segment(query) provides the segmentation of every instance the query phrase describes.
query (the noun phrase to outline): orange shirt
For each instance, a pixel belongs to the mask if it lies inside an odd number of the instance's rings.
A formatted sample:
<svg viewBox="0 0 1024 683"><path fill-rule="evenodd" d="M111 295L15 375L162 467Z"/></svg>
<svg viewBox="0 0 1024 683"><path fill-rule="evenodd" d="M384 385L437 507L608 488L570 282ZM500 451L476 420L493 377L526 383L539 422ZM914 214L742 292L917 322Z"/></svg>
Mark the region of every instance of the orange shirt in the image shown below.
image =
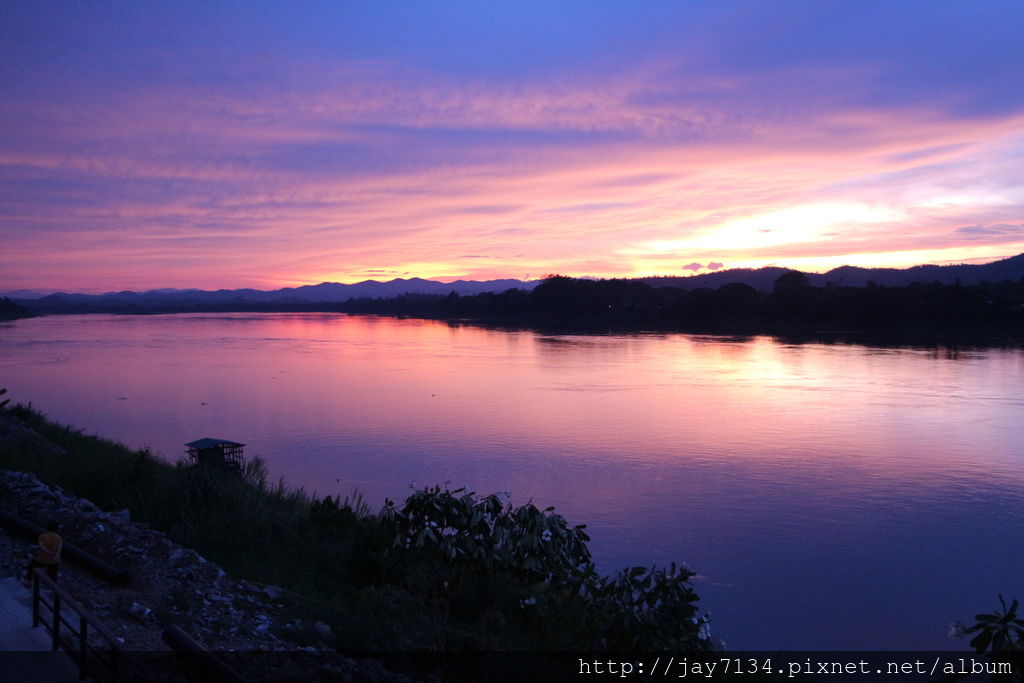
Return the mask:
<svg viewBox="0 0 1024 683"><path fill-rule="evenodd" d="M53 532L47 531L40 535L38 541L39 550L37 550L35 561L40 564L60 564L60 554L62 547L62 540L60 536Z"/></svg>

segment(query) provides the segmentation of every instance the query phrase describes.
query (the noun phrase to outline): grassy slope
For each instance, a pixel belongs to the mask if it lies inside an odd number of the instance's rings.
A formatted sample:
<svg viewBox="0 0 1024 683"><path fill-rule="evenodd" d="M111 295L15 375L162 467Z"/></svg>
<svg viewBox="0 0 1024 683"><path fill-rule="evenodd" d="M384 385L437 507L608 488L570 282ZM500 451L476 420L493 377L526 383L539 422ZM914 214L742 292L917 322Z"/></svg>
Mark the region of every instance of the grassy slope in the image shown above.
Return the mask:
<svg viewBox="0 0 1024 683"><path fill-rule="evenodd" d="M267 486L261 462L250 463L243 478L216 468L170 465L149 455L50 421L33 410L18 405L9 411L45 439L0 440L0 469L31 471L44 481L110 510L129 508L133 519L167 533L175 542L193 548L238 578L278 585L293 592L305 619L329 622L344 650L535 649L704 649L710 644L699 635L689 570L633 569L608 579L594 575L593 565L563 566L555 580L557 545L544 538L562 519L532 507L491 511L514 533L475 559L445 546L455 536L439 536L424 527L431 515L445 523L458 507L475 520L460 539L479 548L491 531L481 526L470 495L435 491L437 498L419 491L405 503L418 499L422 510L410 516L395 507L387 517L369 514L360 501L316 500L303 492ZM423 547L407 540L418 535L434 538ZM496 558L503 553L513 558L504 564ZM395 546L396 535L407 543Z"/></svg>
<svg viewBox="0 0 1024 683"><path fill-rule="evenodd" d="M194 468L162 462L144 451L133 451L121 445L51 422L35 411L17 405L11 412L46 440L0 440L0 469L31 471L47 484L56 485L107 510L130 509L132 518L163 531L180 544L191 547L239 578L277 585L314 598L309 601L316 616L337 622L336 611L351 602L354 588L372 581L373 563L385 549L385 538L376 519L347 512L345 529L335 524L337 533L326 535L321 525L310 522L312 508L319 507L305 492L265 486L259 464L251 463L245 479L210 468Z"/></svg>

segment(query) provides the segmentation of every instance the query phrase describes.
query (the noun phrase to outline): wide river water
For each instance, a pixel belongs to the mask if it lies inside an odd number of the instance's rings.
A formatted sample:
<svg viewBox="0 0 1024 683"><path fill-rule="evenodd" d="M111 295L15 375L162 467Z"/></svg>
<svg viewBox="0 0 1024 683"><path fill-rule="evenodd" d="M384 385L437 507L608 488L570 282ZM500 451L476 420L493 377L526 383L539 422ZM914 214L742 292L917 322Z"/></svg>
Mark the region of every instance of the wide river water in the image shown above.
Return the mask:
<svg viewBox="0 0 1024 683"><path fill-rule="evenodd" d="M967 642L947 640L948 624L997 607L996 593L1023 598L1024 466L1024 352L1018 349L881 348L850 344L786 344L769 337L732 338L678 334L555 335L425 321L323 314L185 314L160 316L57 316L0 323L0 382L16 402L31 403L52 418L177 461L186 442L207 436L239 441L268 462L272 477L323 495L359 491L377 509L386 497L401 501L411 482L469 487L481 493L510 490L514 501L553 505L571 524L587 522L596 561L605 573L629 565L688 563L699 575L694 584L712 618L713 633L733 649L959 649Z"/></svg>

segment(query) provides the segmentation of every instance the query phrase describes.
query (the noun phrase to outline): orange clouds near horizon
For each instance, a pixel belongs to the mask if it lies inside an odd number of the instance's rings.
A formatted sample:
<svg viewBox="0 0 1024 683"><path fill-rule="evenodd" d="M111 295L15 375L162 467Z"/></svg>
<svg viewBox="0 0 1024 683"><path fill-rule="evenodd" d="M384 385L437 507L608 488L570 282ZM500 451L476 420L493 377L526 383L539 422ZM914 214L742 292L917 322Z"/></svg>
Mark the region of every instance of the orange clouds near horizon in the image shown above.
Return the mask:
<svg viewBox="0 0 1024 683"><path fill-rule="evenodd" d="M157 10L137 9L139 25L132 30L116 16L71 22L59 31L35 15L12 18L26 35L5 67L0 106L7 132L0 137L1 236L0 291L28 288L98 291L168 287L261 288L406 277L442 279L536 278L547 273L604 277L690 274L714 263L728 268L779 265L821 272L840 265L904 267L925 263L992 261L1024 251L1024 189L1018 177L1024 149L1024 107L1003 84L1013 69L970 70L975 56L1000 53L1012 42L1014 22L980 11L965 17L986 27L988 43L972 43L941 22L919 26L921 52L946 60L943 69L900 58L904 38L850 24L830 47L794 27L825 19L803 8L767 15L753 8L738 13L655 4L666 26L600 9L596 21L645 28L646 41L616 33L621 59L589 35L538 36L531 55L549 54L550 64L497 52L483 39L440 48L430 26L383 29L374 11L297 19L304 40L263 33L261 49L240 41L265 19L258 11L237 25L238 37L213 25L195 33L177 17L164 34L154 30L169 20ZM362 41L348 28L354 21L369 33L404 31L405 43ZM735 45L729 30L765 23L765 34ZM502 24L479 28L496 44L506 44ZM698 15L722 33L699 32L688 23ZM193 52L137 40L151 33ZM875 8L860 13L889 12L894 25L922 19ZM350 42L325 40L330 27L350 37Z"/></svg>

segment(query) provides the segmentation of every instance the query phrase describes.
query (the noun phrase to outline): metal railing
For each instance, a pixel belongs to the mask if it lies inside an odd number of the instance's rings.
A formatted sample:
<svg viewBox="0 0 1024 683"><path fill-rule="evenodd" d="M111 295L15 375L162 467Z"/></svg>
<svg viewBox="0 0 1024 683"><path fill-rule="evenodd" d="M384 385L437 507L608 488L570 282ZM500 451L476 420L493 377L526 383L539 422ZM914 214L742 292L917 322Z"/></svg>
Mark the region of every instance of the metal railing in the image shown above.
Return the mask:
<svg viewBox="0 0 1024 683"><path fill-rule="evenodd" d="M245 679L233 669L179 627L172 625L165 630L162 635L164 642L171 646L188 673L190 680L196 681L222 683L245 683Z"/></svg>
<svg viewBox="0 0 1024 683"><path fill-rule="evenodd" d="M155 680L154 675L126 650L119 639L54 581L36 568L32 573L32 599L33 627L43 626L51 638L52 650L62 649L77 663L79 680L84 680L88 675L97 681L109 681L113 683L149 681Z"/></svg>

